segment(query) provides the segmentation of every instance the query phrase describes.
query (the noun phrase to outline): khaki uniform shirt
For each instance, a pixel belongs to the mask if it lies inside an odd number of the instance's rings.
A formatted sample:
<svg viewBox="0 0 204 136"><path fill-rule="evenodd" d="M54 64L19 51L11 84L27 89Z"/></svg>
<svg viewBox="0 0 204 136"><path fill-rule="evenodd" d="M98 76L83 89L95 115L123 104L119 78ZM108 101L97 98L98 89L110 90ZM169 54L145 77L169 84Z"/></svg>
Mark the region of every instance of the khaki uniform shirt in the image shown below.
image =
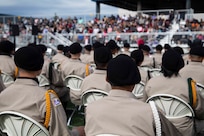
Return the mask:
<svg viewBox="0 0 204 136"><path fill-rule="evenodd" d="M61 64L66 60L68 60L68 57L67 57L61 53L58 53L52 57L52 62L59 62L57 63Z"/></svg>
<svg viewBox="0 0 204 136"><path fill-rule="evenodd" d="M81 94L86 91L90 89L97 89L105 91L109 93L110 89L111 91L111 86L106 80L106 70L101 70L95 69L93 73L85 78L84 79L81 86Z"/></svg>
<svg viewBox="0 0 204 136"><path fill-rule="evenodd" d="M94 61L93 54L81 54L80 58L83 63L88 64L94 63Z"/></svg>
<svg viewBox="0 0 204 136"><path fill-rule="evenodd" d="M146 102L146 99L153 95L158 94L170 94L178 97L182 99L188 103L190 103L189 101L188 84L187 79L184 79L179 76L177 77L174 76L170 78L167 78L162 75L161 76L155 77L150 79L147 83L145 87L145 89L143 97ZM174 120L173 119L171 120L172 122L184 136L191 136L193 132L192 133L193 127L193 121L191 118L187 117L183 118ZM198 118L203 118L204 108L204 100L198 92L197 95L197 107L193 110L195 110L195 113Z"/></svg>
<svg viewBox="0 0 204 136"><path fill-rule="evenodd" d="M149 104L141 102L142 101L137 100L135 96L130 92L129 92L122 90L111 90L109 94L109 96L105 97L102 99L88 105L86 109L86 117L85 132L87 136L94 136L98 134L113 134L123 136L155 136L155 125L151 108ZM160 113L160 118L162 126L162 135L174 136L178 136L180 135L175 127L161 114Z"/></svg>
<svg viewBox="0 0 204 136"><path fill-rule="evenodd" d="M79 76L83 78L85 77L86 66L87 65L83 63L79 60L77 59L71 59L68 61L66 61L62 67L61 65L62 75L63 80L66 76L71 75L75 75Z"/></svg>
<svg viewBox="0 0 204 136"><path fill-rule="evenodd" d="M15 70L16 66L14 62L13 58L7 55L0 55L0 70L4 72L13 77L14 77L15 73Z"/></svg>
<svg viewBox="0 0 204 136"><path fill-rule="evenodd" d="M153 66L153 57L149 55L150 56L144 55L144 59L141 65L142 66L148 67L152 68Z"/></svg>
<svg viewBox="0 0 204 136"><path fill-rule="evenodd" d="M32 118L43 125L45 118L46 107L45 98L45 91L47 91L43 89L38 86L37 82L31 79L20 79L18 78L13 85L10 86L3 91L0 95L0 111L10 110L19 112L24 114ZM66 115L60 101L59 100L55 95L51 94L51 116L49 125L49 129L48 129L51 135L52 136L70 136L66 123L67 120Z"/></svg>
<svg viewBox="0 0 204 136"><path fill-rule="evenodd" d="M153 55L153 57L155 60L155 68L161 68L162 62L162 55L164 54L156 53Z"/></svg>
<svg viewBox="0 0 204 136"><path fill-rule="evenodd" d="M204 65L200 62L194 62L190 61L188 65L184 65L186 66L182 68L179 73L180 73L181 76L187 79L188 78L190 77L196 81L196 82L204 85Z"/></svg>
<svg viewBox="0 0 204 136"><path fill-rule="evenodd" d="M144 83L146 83L148 79L148 76L147 71L146 71L140 67L138 67L141 77L141 81Z"/></svg>

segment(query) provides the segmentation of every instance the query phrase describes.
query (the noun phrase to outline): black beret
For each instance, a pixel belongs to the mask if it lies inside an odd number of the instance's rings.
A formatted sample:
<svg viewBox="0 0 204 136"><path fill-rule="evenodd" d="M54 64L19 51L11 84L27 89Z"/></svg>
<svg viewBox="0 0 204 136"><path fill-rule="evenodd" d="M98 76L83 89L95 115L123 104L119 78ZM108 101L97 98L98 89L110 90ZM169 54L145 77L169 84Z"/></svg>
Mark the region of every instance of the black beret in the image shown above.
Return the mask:
<svg viewBox="0 0 204 136"><path fill-rule="evenodd" d="M92 47L89 43L88 45L84 46L85 49L89 51L91 51Z"/></svg>
<svg viewBox="0 0 204 136"><path fill-rule="evenodd" d="M190 55L194 55L204 57L204 47L194 47L192 48L191 48L189 53Z"/></svg>
<svg viewBox="0 0 204 136"><path fill-rule="evenodd" d="M41 70L44 62L43 56L41 52L36 48L31 46L24 46L26 47L22 47L17 50L14 55L14 61L17 67L21 68L25 70L32 71L36 71Z"/></svg>
<svg viewBox="0 0 204 136"><path fill-rule="evenodd" d="M93 44L93 49L100 48L98 47L102 47L105 46L101 43L97 41Z"/></svg>
<svg viewBox="0 0 204 136"><path fill-rule="evenodd" d="M100 63L108 63L111 58L112 60L112 54L110 49L106 47L99 47L101 48L96 48L94 51L94 61Z"/></svg>
<svg viewBox="0 0 204 136"><path fill-rule="evenodd" d="M60 44L57 46L57 50L63 51L64 49L64 45Z"/></svg>
<svg viewBox="0 0 204 136"><path fill-rule="evenodd" d="M128 43L124 43L124 47L129 48L130 46L130 44Z"/></svg>
<svg viewBox="0 0 204 136"><path fill-rule="evenodd" d="M111 40L107 42L106 47L111 48L109 49L113 50L118 48L118 46L114 40Z"/></svg>
<svg viewBox="0 0 204 136"><path fill-rule="evenodd" d="M134 61L130 56L123 54L121 54L117 56L109 61L107 68L107 78L111 85L119 86L132 85L136 84L140 82L141 78L140 74L135 62Z"/></svg>
<svg viewBox="0 0 204 136"><path fill-rule="evenodd" d="M47 50L47 46L43 44L39 44L35 47L39 48L42 53L45 53Z"/></svg>
<svg viewBox="0 0 204 136"><path fill-rule="evenodd" d="M162 51L163 48L162 45L158 44L156 47L156 50L161 51Z"/></svg>
<svg viewBox="0 0 204 136"><path fill-rule="evenodd" d="M162 67L163 67L168 70L171 71L175 72L179 72L180 69L184 67L184 61L182 57L179 53L172 49L169 49L163 54L162 59Z"/></svg>
<svg viewBox="0 0 204 136"><path fill-rule="evenodd" d="M168 50L169 49L172 47L168 44L164 44L164 49Z"/></svg>
<svg viewBox="0 0 204 136"><path fill-rule="evenodd" d="M203 46L202 42L203 41L197 38L195 39L194 39L191 47L202 47Z"/></svg>
<svg viewBox="0 0 204 136"><path fill-rule="evenodd" d="M5 41L1 41L0 44L0 52L11 54L10 53L16 49L13 48L15 48L14 44L11 42L7 40Z"/></svg>
<svg viewBox="0 0 204 136"><path fill-rule="evenodd" d="M148 45L143 45L142 47L142 51L143 50L147 52L150 52L151 49L150 48Z"/></svg>
<svg viewBox="0 0 204 136"><path fill-rule="evenodd" d="M75 42L71 44L70 47L70 53L73 54L81 53L82 49L82 46L79 44L81 43Z"/></svg>
<svg viewBox="0 0 204 136"><path fill-rule="evenodd" d="M181 55L184 54L183 48L182 48L178 46L172 48Z"/></svg>
<svg viewBox="0 0 204 136"><path fill-rule="evenodd" d="M142 62L143 62L144 58L144 54L143 54L142 50L138 50L140 49L132 51L130 55L132 59L133 58L134 59L137 65Z"/></svg>

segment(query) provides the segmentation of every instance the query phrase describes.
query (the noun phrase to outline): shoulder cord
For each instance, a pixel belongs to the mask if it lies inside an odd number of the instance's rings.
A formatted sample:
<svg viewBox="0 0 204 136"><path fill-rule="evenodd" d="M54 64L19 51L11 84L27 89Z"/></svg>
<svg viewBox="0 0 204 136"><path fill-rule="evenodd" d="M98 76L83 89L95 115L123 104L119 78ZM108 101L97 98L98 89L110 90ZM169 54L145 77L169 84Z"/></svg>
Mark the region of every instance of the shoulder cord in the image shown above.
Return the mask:
<svg viewBox="0 0 204 136"><path fill-rule="evenodd" d="M86 76L90 75L89 74L89 66L91 65L87 64L86 63L85 72Z"/></svg>
<svg viewBox="0 0 204 136"><path fill-rule="evenodd" d="M155 123L156 131L156 136L161 136L161 124L158 112L154 102L153 101L149 101L151 109L152 109L154 119Z"/></svg>
<svg viewBox="0 0 204 136"><path fill-rule="evenodd" d="M15 67L14 77L17 78L18 76L19 71L18 67Z"/></svg>
<svg viewBox="0 0 204 136"><path fill-rule="evenodd" d="M44 125L47 129L50 121L51 111L51 104L50 97L49 93L51 93L57 96L58 97L56 93L52 90L47 90L45 94L46 102L46 112Z"/></svg>
<svg viewBox="0 0 204 136"><path fill-rule="evenodd" d="M188 78L188 82L189 94L190 105L191 105L193 109L195 109L197 104L197 94L196 87L196 83L192 78Z"/></svg>

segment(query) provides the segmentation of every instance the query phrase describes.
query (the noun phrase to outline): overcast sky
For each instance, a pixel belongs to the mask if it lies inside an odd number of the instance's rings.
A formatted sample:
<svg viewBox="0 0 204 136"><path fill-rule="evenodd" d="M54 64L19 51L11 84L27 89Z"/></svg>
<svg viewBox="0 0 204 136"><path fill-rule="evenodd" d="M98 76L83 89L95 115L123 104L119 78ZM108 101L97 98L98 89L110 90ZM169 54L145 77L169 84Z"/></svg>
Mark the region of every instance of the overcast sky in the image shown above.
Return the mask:
<svg viewBox="0 0 204 136"><path fill-rule="evenodd" d="M78 15L82 15L86 14L91 16L92 15L94 14L96 10L95 6L95 2L94 2L90 0L0 0L0 13L7 14L17 15L22 16L29 16L46 17L50 17L54 16L55 12L58 16L65 16ZM108 5L101 4L101 14L117 14L117 8L110 6L106 6Z"/></svg>

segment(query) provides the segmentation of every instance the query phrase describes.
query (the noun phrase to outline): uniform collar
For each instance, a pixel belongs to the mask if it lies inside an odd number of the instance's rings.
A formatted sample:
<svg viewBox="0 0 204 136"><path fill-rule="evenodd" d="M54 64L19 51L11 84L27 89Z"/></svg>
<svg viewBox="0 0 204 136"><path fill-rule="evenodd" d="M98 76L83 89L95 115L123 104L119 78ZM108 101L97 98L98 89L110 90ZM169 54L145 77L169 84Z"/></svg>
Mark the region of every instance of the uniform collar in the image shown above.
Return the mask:
<svg viewBox="0 0 204 136"><path fill-rule="evenodd" d="M202 62L190 61L189 61L188 65L203 65Z"/></svg>
<svg viewBox="0 0 204 136"><path fill-rule="evenodd" d="M15 82L20 83L24 83L24 82L27 84L34 84L38 85L39 83L38 79L36 78L22 77L18 77ZM25 82L25 81L26 81L27 82Z"/></svg>
<svg viewBox="0 0 204 136"><path fill-rule="evenodd" d="M121 97L132 98L137 99L135 95L131 92L125 91L123 90L113 89L109 92L109 96L117 97Z"/></svg>

